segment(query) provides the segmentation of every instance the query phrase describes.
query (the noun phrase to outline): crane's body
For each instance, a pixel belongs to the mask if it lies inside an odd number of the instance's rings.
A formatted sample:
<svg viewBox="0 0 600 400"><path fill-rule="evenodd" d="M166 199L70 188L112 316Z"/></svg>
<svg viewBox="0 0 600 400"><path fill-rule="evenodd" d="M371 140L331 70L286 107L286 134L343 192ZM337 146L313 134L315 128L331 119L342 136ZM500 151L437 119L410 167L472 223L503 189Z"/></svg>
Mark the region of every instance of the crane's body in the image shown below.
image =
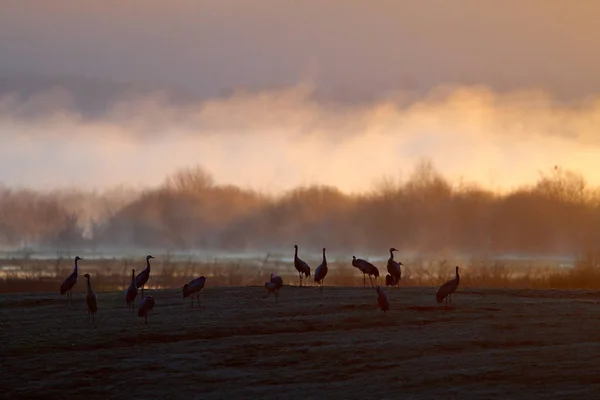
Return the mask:
<svg viewBox="0 0 600 400"><path fill-rule="evenodd" d="M317 268L315 271L314 278L315 283L319 283L320 285L320 290L322 291L323 286L324 282L324 278L326 277L328 271L326 255L326 248L323 248L323 258L322 262Z"/></svg>
<svg viewBox="0 0 600 400"><path fill-rule="evenodd" d="M272 273L271 272L270 281L276 284L277 289L280 289L282 286L283 288L283 280L281 276L277 276Z"/></svg>
<svg viewBox="0 0 600 400"><path fill-rule="evenodd" d="M387 274L386 277L386 286L394 286L398 283L397 282L393 276L389 274Z"/></svg>
<svg viewBox="0 0 600 400"><path fill-rule="evenodd" d="M449 301L451 306L452 302L452 295L457 289L460 282L459 268L460 267L456 266L455 271L455 278L444 283L438 290L436 294L436 299L437 303L441 303L446 298L446 303L445 307L448 308L448 303Z"/></svg>
<svg viewBox="0 0 600 400"><path fill-rule="evenodd" d="M132 269L132 276L130 285L127 290L126 293L126 302L129 310L134 311L135 304L134 303L138 293L135 277L135 269Z"/></svg>
<svg viewBox="0 0 600 400"><path fill-rule="evenodd" d="M73 271L65 280L61 285L60 290L60 294L63 295L67 293L69 304L72 304L72 289L76 283L78 279L78 261L82 259L77 255L74 260L75 265Z"/></svg>
<svg viewBox="0 0 600 400"><path fill-rule="evenodd" d="M206 277L201 276L198 278L194 279L188 283L184 285L182 289L183 295L183 299L188 298L186 297L191 297L191 307L193 307L194 294L198 301L198 307L200 307L200 291L204 288L206 281Z"/></svg>
<svg viewBox="0 0 600 400"><path fill-rule="evenodd" d="M141 271L135 279L136 284L136 288L141 288L142 293L142 297L144 297L144 287L145 285L148 281L151 269L150 262L149 260L154 258L153 256L149 255L146 258L146 265L145 269Z"/></svg>
<svg viewBox="0 0 600 400"><path fill-rule="evenodd" d="M98 309L97 297L92 288L91 284L90 275L86 273L84 276L87 280L87 289L86 300L88 315L88 320L90 315L92 316L92 320L95 321L95 315Z"/></svg>
<svg viewBox="0 0 600 400"><path fill-rule="evenodd" d="M372 276L375 276L375 278L379 278L379 270L371 263L363 259L358 259L353 255L352 265L360 270L363 274L363 287L366 287L366 275L369 276L372 287L373 287Z"/></svg>
<svg viewBox="0 0 600 400"><path fill-rule="evenodd" d="M377 286L376 289L378 297L377 302L378 300L378 305L381 310L384 311L384 314L387 315L387 310L388 312L390 308L390 304L388 298L386 294L380 286Z"/></svg>
<svg viewBox="0 0 600 400"><path fill-rule="evenodd" d="M304 275L308 279L311 275L310 271L310 267L305 261L301 260L298 256L298 247L299 246L295 245L294 265L299 274L299 286L302 286L302 275Z"/></svg>
<svg viewBox="0 0 600 400"><path fill-rule="evenodd" d="M279 291L283 286L283 279L279 276L277 276L272 273L271 274L269 282L266 282L264 286L267 293L267 298L271 293L275 295L275 300L277 301Z"/></svg>
<svg viewBox="0 0 600 400"><path fill-rule="evenodd" d="M153 296L146 296L148 297L144 297L140 303L140 306L138 310L138 316L140 317L144 317L145 324L147 324L147 317L150 310L152 310L155 304L155 300Z"/></svg>
<svg viewBox="0 0 600 400"><path fill-rule="evenodd" d="M392 247L389 251L390 253L390 258L388 259L387 266L387 270L389 274L393 277L395 284L399 285L401 278L401 267L403 264L394 260L393 252L398 250Z"/></svg>

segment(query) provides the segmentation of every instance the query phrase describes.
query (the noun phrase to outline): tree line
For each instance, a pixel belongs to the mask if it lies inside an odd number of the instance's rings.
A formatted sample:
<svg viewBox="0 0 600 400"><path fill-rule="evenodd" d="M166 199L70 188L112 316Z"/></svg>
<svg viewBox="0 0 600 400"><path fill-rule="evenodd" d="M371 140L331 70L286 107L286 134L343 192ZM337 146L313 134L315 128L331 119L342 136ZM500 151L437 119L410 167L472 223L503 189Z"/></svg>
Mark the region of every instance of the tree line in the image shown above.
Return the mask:
<svg viewBox="0 0 600 400"><path fill-rule="evenodd" d="M597 249L600 239L600 190L589 186L580 174L557 167L540 174L538 181L501 194L477 185L449 181L428 161L422 161L406 180L385 179L368 192L352 195L343 193L333 186L315 185L302 186L275 196L235 186L218 184L202 167L184 168L167 177L162 185L144 190L134 190L123 187L104 192L73 190L42 191L0 187L0 244L6 247L28 245L78 248L145 247L178 250L209 248L247 250L267 250L297 244L301 247L359 248L366 251L380 251L393 245L403 251L434 252L444 250L467 252L524 252L546 254L578 253Z"/></svg>

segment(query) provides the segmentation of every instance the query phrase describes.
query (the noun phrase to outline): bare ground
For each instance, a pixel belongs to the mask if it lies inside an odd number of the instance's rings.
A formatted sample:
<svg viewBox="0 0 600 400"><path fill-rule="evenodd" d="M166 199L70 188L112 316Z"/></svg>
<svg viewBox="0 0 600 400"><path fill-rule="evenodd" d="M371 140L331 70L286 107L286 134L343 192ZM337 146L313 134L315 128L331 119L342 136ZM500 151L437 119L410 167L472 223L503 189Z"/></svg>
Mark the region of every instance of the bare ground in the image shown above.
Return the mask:
<svg viewBox="0 0 600 400"><path fill-rule="evenodd" d="M126 310L123 292L98 292L100 309L95 322L87 321L82 291L74 293L75 304L71 306L57 293L0 295L0 345L3 395L7 398L197 399L268 398L305 399L324 398L423 399L441 396L445 398L594 398L600 389L600 307L597 292L585 291L477 289L462 288L454 297L455 307L448 311L435 305L435 288L386 288L392 308L386 317L376 307L376 292L371 288L325 287L321 294L315 287L301 288L287 286L281 289L279 300L265 297L262 287L204 288L201 308L190 309L189 300L183 301L179 290L146 291L157 299L147 325Z"/></svg>

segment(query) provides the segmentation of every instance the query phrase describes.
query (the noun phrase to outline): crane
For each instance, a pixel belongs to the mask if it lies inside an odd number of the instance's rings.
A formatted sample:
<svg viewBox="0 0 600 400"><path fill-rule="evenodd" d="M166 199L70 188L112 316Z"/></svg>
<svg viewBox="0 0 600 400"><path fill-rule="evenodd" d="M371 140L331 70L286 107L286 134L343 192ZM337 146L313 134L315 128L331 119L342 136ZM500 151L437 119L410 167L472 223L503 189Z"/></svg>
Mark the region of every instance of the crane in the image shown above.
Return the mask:
<svg viewBox="0 0 600 400"><path fill-rule="evenodd" d="M322 262L317 268L315 271L314 278L315 283L320 283L320 289L322 292L324 278L326 277L328 270L326 256L326 249L325 246L322 250L323 254L323 258Z"/></svg>
<svg viewBox="0 0 600 400"><path fill-rule="evenodd" d="M198 300L198 306L200 309L200 291L204 288L207 277L201 276L198 278L196 278L191 281L183 286L182 290L183 294L183 299L184 299L191 295L191 307L193 307L194 293Z"/></svg>
<svg viewBox="0 0 600 400"><path fill-rule="evenodd" d="M87 280L87 290L86 301L88 313L88 321L91 314L92 320L95 321L95 315L98 309L97 297L92 288L90 278L90 274L86 273L84 276Z"/></svg>
<svg viewBox="0 0 600 400"><path fill-rule="evenodd" d="M145 323L146 326L147 324L147 316L149 311L152 310L155 304L155 300L153 296L148 296L143 298L140 304L140 306L138 310L138 316L140 317L144 317Z"/></svg>
<svg viewBox="0 0 600 400"><path fill-rule="evenodd" d="M311 276L310 269L309 265L298 257L298 246L294 245L295 250L294 261L294 265L299 274L299 287L302 286L302 275L304 274L306 278L310 277Z"/></svg>
<svg viewBox="0 0 600 400"><path fill-rule="evenodd" d="M392 275L388 274L386 276L386 286L395 286L397 283L395 279Z"/></svg>
<svg viewBox="0 0 600 400"><path fill-rule="evenodd" d="M283 279L279 276L274 275L276 274L271 273L270 278L270 282L274 282L278 290L279 289L283 286Z"/></svg>
<svg viewBox="0 0 600 400"><path fill-rule="evenodd" d="M450 301L450 306L452 303L452 295L457 289L460 282L459 268L457 265L455 268L455 278L448 281L443 284L438 290L436 294L436 299L437 303L441 303L446 298L446 303L445 307L448 308L448 301Z"/></svg>
<svg viewBox="0 0 600 400"><path fill-rule="evenodd" d="M375 287L377 292L378 298L378 305L381 310L384 311L384 314L387 315L387 311L389 311L390 307L389 301L387 295L379 285Z"/></svg>
<svg viewBox="0 0 600 400"><path fill-rule="evenodd" d="M272 273L271 274L269 282L265 282L265 289L267 293L267 298L272 292L275 296L275 298L277 302L278 294L279 290L283 287L283 279L279 276L277 276Z"/></svg>
<svg viewBox="0 0 600 400"><path fill-rule="evenodd" d="M149 260L155 258L151 255L147 255L146 258L146 268L139 273L135 279L136 283L136 287L139 288L141 287L142 291L142 297L144 297L144 287L147 282L149 278L151 268Z"/></svg>
<svg viewBox="0 0 600 400"><path fill-rule="evenodd" d="M269 281L270 282L266 282L264 286L267 293L267 295L262 297L264 298L268 297L272 292L275 295L276 301L278 296L278 291L276 283Z"/></svg>
<svg viewBox="0 0 600 400"><path fill-rule="evenodd" d="M126 302L129 310L134 311L134 307L135 307L134 303L135 299L137 296L138 292L136 284L135 275L135 269L132 269L132 272L131 283L126 292Z"/></svg>
<svg viewBox="0 0 600 400"><path fill-rule="evenodd" d="M352 265L360 270L363 274L363 287L366 287L366 275L369 275L370 281L373 288L372 276L379 277L379 272L377 268L371 263L363 259L358 259L353 255Z"/></svg>
<svg viewBox="0 0 600 400"><path fill-rule="evenodd" d="M75 265L73 271L64 281L61 285L60 290L61 295L67 293L67 297L70 305L72 302L72 289L76 283L78 278L78 261L82 259L77 255L74 260Z"/></svg>
<svg viewBox="0 0 600 400"><path fill-rule="evenodd" d="M388 272L394 279L395 284L399 285L401 278L401 270L400 266L404 265L400 262L395 261L394 258L393 252L398 250L393 247L389 249L390 254L390 258L388 259L387 266L387 270Z"/></svg>

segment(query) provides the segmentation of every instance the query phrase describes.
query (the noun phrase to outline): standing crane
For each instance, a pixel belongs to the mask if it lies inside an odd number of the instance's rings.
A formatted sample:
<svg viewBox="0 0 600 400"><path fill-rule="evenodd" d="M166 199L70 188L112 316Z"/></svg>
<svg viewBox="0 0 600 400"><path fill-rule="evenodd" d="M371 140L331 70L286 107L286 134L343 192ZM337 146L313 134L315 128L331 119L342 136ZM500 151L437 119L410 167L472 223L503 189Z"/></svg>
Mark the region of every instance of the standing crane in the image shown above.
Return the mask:
<svg viewBox="0 0 600 400"><path fill-rule="evenodd" d="M324 280L327 274L328 270L326 256L326 249L325 246L322 250L323 254L323 259L321 264L319 265L315 271L314 278L315 283L320 283L320 290L322 291Z"/></svg>
<svg viewBox="0 0 600 400"><path fill-rule="evenodd" d="M390 254L390 258L388 259L387 266L387 270L388 272L394 280L395 284L399 285L401 278L401 270L400 266L404 265L400 262L395 261L394 258L393 252L398 250L393 247L389 249Z"/></svg>
<svg viewBox="0 0 600 400"><path fill-rule="evenodd" d="M390 304L388 298L386 294L380 286L379 285L375 287L377 292L378 298L378 305L381 310L384 311L384 314L387 315L387 310L388 312L390 308Z"/></svg>
<svg viewBox="0 0 600 400"><path fill-rule="evenodd" d="M363 287L366 287L366 275L369 275L370 281L373 288L372 276L379 277L379 272L377 268L371 263L363 259L358 259L353 255L352 265L360 270L363 274Z"/></svg>
<svg viewBox="0 0 600 400"><path fill-rule="evenodd" d="M135 279L136 283L136 287L139 288L141 287L142 297L143 299L144 295L144 287L147 282L149 278L151 268L149 260L154 258L153 256L149 255L147 255L146 260L146 268L139 273Z"/></svg>
<svg viewBox="0 0 600 400"><path fill-rule="evenodd" d="M126 293L126 301L128 308L128 310L134 311L134 307L135 307L134 303L135 299L137 296L138 292L136 284L135 275L135 269L132 269L132 274L130 286L127 288Z"/></svg>
<svg viewBox="0 0 600 400"><path fill-rule="evenodd" d="M386 276L386 286L395 286L397 283L395 279L392 275L388 274Z"/></svg>
<svg viewBox="0 0 600 400"><path fill-rule="evenodd" d="M140 303L140 306L138 310L138 316L140 317L144 317L145 323L146 326L147 324L147 316L149 311L152 310L155 304L155 300L153 296L146 296L148 297L144 297Z"/></svg>
<svg viewBox="0 0 600 400"><path fill-rule="evenodd" d="M452 295L457 289L460 281L459 268L457 265L455 268L455 278L444 283L439 289L436 294L436 300L438 304L442 302L446 298L446 303L445 307L448 308L448 301L450 301L450 307L452 303Z"/></svg>
<svg viewBox="0 0 600 400"><path fill-rule="evenodd" d="M95 321L95 315L98 309L97 297L92 288L90 278L90 276L87 272L84 276L87 280L87 290L86 301L88 313L88 321L91 314L92 320Z"/></svg>
<svg viewBox="0 0 600 400"><path fill-rule="evenodd" d="M60 294L63 295L67 293L69 304L72 304L72 289L76 283L78 278L78 260L82 259L77 255L74 260L75 263L73 271L65 280L61 285L60 290Z"/></svg>
<svg viewBox="0 0 600 400"><path fill-rule="evenodd" d="M278 293L281 287L283 287L283 279L279 276L277 276L272 273L271 272L270 281L265 283L265 289L267 292L267 298L272 292L275 296L276 302L278 297Z"/></svg>
<svg viewBox="0 0 600 400"><path fill-rule="evenodd" d="M283 288L283 279L279 276L274 275L276 274L271 273L270 277L270 281L274 283L279 290L282 286Z"/></svg>
<svg viewBox="0 0 600 400"><path fill-rule="evenodd" d="M186 297L191 296L191 307L193 307L194 293L196 295L198 302L198 308L200 308L200 291L205 287L206 277L202 276L194 279L183 286L182 290L183 294L183 299L188 298Z"/></svg>
<svg viewBox="0 0 600 400"><path fill-rule="evenodd" d="M299 287L302 286L302 275L304 274L306 278L310 277L311 276L310 269L309 265L298 257L298 246L294 245L295 250L294 261L294 265L299 274Z"/></svg>

